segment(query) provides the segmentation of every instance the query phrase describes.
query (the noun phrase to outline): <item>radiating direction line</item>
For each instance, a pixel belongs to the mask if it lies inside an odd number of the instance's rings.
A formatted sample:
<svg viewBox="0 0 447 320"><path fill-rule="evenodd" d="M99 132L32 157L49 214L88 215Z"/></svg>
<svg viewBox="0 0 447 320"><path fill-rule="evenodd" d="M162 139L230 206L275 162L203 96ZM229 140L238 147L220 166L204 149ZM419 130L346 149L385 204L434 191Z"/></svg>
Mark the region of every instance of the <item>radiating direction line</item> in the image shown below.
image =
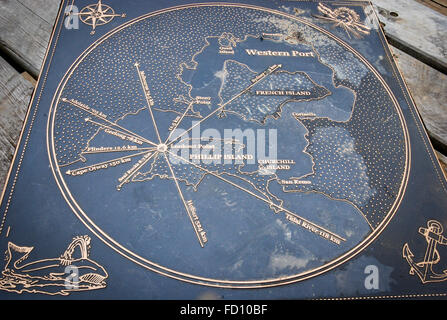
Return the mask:
<svg viewBox="0 0 447 320"><path fill-rule="evenodd" d="M192 103L190 103L187 107L185 111L180 118L175 126L171 131L169 135L164 144L167 144L169 140L174 132L176 130L183 120L187 113L190 109L192 105Z"/></svg>
<svg viewBox="0 0 447 320"><path fill-rule="evenodd" d="M126 133L152 145L156 146L158 145L145 138L123 127L118 124L111 121L102 116L97 113L86 108L89 106L84 106L84 105L76 101L70 100L66 98L62 98L61 100L71 105L92 115L97 118L106 122L110 125L124 131Z"/></svg>
<svg viewBox="0 0 447 320"><path fill-rule="evenodd" d="M130 181L137 172L154 157L158 155L158 152L153 152L155 153L150 154L150 152L146 152L145 156L136 163L132 168L125 172L125 173L122 177L117 180L121 182L117 187L117 191L121 190L122 186Z"/></svg>
<svg viewBox="0 0 447 320"><path fill-rule="evenodd" d="M115 149L115 147L101 147L97 148L93 148L92 150L88 151L84 151L80 154L91 154L110 153L124 152L143 151L154 151L158 148L153 147L141 148L131 148L125 149L127 148L119 149ZM88 147L87 150L89 150Z"/></svg>
<svg viewBox="0 0 447 320"><path fill-rule="evenodd" d="M201 124L201 123L209 118L221 110L222 110L225 105L222 106L216 109L211 113L201 120L197 122L190 128L178 136L173 140L166 144L169 147L171 145L180 138L192 130L197 126Z"/></svg>
<svg viewBox="0 0 447 320"><path fill-rule="evenodd" d="M154 102L150 94L150 92L144 72L140 71L140 67L139 69L140 64L136 61L135 66L137 70L140 82L142 86L147 104L149 112L150 113L153 124L155 130L160 144L162 143L158 128L156 123L152 109L152 107L154 104Z"/></svg>
<svg viewBox="0 0 447 320"><path fill-rule="evenodd" d="M199 125L204 121L208 119L212 116L218 112L223 110L226 106L244 94L248 91L254 86L261 81L274 72L278 69L282 67L282 65L274 65L270 67L267 70L260 74L256 80L252 82L252 84L247 87L243 90L234 96L229 100L216 109L204 118L197 122L190 128L178 136L173 140L169 143L165 142L166 145L169 146L179 139L179 138L183 136L192 130L197 126ZM180 123L182 121L179 121L179 125Z"/></svg>
<svg viewBox="0 0 447 320"><path fill-rule="evenodd" d="M223 106L225 106L229 104L241 96L249 91L250 89L263 80L277 70L283 66L279 64L277 65L273 65L263 72L256 77L254 81L252 79L252 84L247 87L238 94L225 103Z"/></svg>
<svg viewBox="0 0 447 320"><path fill-rule="evenodd" d="M196 164L188 160L169 151L168 151L171 155L190 164L203 171L243 191L266 203L279 209L287 213L286 218L290 221L302 227L307 229L312 232L315 233L323 238L339 245L343 241L347 240L338 235L312 222L269 200L264 198L241 186L229 180L224 178L219 175Z"/></svg>
<svg viewBox="0 0 447 320"><path fill-rule="evenodd" d="M68 175L76 176L78 175L82 175L86 173L92 172L103 169L107 169L121 164L127 163L131 161L130 158L131 158L145 154L151 151L144 151L146 152L142 152L131 155L121 157L94 164L80 168L75 169L66 171L67 176Z"/></svg>
<svg viewBox="0 0 447 320"><path fill-rule="evenodd" d="M191 223L193 227L201 247L203 248L204 247L204 243L201 236L200 235L196 225L187 204L179 185L178 181L176 177L173 169L166 154L167 153L163 153L165 157L167 163L170 170L175 183L180 196Z"/></svg>
<svg viewBox="0 0 447 320"><path fill-rule="evenodd" d="M103 128L105 133L109 134L122 139L123 137L127 140L134 143L142 145L144 141L145 142L155 146L155 144L151 142L151 143L147 142L129 134L120 130L111 127L107 125L103 124L100 123L90 119L91 118L86 118L85 121L91 123L100 127Z"/></svg>

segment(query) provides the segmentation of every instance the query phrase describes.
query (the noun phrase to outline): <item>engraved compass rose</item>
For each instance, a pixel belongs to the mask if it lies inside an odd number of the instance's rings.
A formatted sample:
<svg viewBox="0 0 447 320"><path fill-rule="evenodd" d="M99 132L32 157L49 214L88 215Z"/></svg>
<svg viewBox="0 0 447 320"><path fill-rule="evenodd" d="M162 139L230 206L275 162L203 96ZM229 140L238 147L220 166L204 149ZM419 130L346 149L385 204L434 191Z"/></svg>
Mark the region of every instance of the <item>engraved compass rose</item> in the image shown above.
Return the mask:
<svg viewBox="0 0 447 320"><path fill-rule="evenodd" d="M317 6L319 11L324 16L313 15L317 18L325 20L333 23L335 27L341 26L346 32L349 38L351 38L351 34L353 34L355 38L362 38L362 36L370 34L370 28L364 24L360 22L360 16L353 10L345 7L341 7L333 10L321 3Z"/></svg>
<svg viewBox="0 0 447 320"><path fill-rule="evenodd" d="M98 26L104 25L112 21L116 17L121 17L125 18L126 14L116 14L114 10L109 6L102 3L102 0L99 0L98 3L89 5L83 8L80 12L76 14L83 23L92 26L91 35L95 34L96 28Z"/></svg>

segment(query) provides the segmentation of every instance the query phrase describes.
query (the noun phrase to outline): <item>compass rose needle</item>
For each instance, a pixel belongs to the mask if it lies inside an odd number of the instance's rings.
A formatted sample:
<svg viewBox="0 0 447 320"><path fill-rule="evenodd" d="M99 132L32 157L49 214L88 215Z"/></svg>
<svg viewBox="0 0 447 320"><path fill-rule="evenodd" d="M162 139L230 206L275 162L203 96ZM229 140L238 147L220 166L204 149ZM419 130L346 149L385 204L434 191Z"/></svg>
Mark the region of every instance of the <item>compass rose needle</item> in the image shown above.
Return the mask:
<svg viewBox="0 0 447 320"><path fill-rule="evenodd" d="M153 124L159 143L162 144L161 138L159 132L154 116L152 109L152 107L154 104L154 102L150 94L150 92L144 72L140 71L140 65L137 61L134 66L136 67L141 85L144 92L144 93L148 108Z"/></svg>
<svg viewBox="0 0 447 320"><path fill-rule="evenodd" d="M121 16L121 17L124 15L120 14L110 13L105 13L111 10L111 8L106 8L106 10L102 11L101 9L100 14L100 16L98 18L99 21L106 23L108 22L108 20L104 18L109 18Z"/></svg>
<svg viewBox="0 0 447 320"><path fill-rule="evenodd" d="M317 234L325 239L337 244L338 246L342 241L346 241L346 239L312 222L281 206L276 204L269 200L264 198L241 186L229 180L224 178L219 175L196 164L188 160L169 151L168 151L171 155L187 163L192 165L208 174L209 174L239 189L264 202L285 212L292 217L297 221L301 221L299 225L306 228L310 230L314 229L316 234Z"/></svg>
<svg viewBox="0 0 447 320"><path fill-rule="evenodd" d="M246 93L254 86L258 83L263 80L277 70L283 66L281 65L273 65L259 75L257 77L255 81L254 81L247 87L234 96L229 100L216 109L205 117L199 121L196 122L192 127L185 131L167 144L168 147L180 138L185 135L199 125L220 111L224 111L222 110L229 104L240 97L241 96Z"/></svg>
<svg viewBox="0 0 447 320"><path fill-rule="evenodd" d="M91 19L92 31L93 33L96 30L97 18L94 14L92 16L92 13L78 13L79 16L84 16L82 15L88 16L85 18L85 22L90 22Z"/></svg>
<svg viewBox="0 0 447 320"><path fill-rule="evenodd" d="M187 204L182 192L179 184L173 169L170 163L167 155L165 151L163 154L165 158L172 175L172 177L176 185L180 197L182 201L189 218L197 237L200 245L203 249L204 243L200 235L196 225Z"/></svg>
<svg viewBox="0 0 447 320"><path fill-rule="evenodd" d="M66 103L70 104L72 106L77 108L90 114L96 118L105 122L109 125L113 127L118 128L125 132L129 135L136 139L143 141L154 146L157 146L157 144L131 131L118 124L113 122L109 120L104 116L102 116L96 112L92 112L89 107L77 101L66 99L68 98L62 98L61 100ZM104 127L106 127L107 126L96 122L95 123Z"/></svg>

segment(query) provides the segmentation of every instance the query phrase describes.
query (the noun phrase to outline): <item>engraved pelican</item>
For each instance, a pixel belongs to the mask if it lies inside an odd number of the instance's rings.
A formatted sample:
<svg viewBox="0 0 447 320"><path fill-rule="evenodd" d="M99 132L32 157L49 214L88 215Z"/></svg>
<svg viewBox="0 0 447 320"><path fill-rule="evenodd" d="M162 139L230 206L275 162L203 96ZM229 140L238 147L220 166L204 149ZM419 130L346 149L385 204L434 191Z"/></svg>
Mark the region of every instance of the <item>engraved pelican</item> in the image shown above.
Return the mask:
<svg viewBox="0 0 447 320"><path fill-rule="evenodd" d="M61 256L57 258L42 259L29 262L28 257L35 247L21 247L9 241L6 256L7 262L2 273L3 277L0 280L0 289L10 291L21 293L23 292L67 295L72 291L81 291L105 288L106 284L105 281L108 277L106 270L100 265L89 258L90 241L90 237L86 236L75 237ZM67 287L67 277L71 275L66 270L76 270L75 277L70 277L69 287ZM68 269L69 265L73 267Z"/></svg>

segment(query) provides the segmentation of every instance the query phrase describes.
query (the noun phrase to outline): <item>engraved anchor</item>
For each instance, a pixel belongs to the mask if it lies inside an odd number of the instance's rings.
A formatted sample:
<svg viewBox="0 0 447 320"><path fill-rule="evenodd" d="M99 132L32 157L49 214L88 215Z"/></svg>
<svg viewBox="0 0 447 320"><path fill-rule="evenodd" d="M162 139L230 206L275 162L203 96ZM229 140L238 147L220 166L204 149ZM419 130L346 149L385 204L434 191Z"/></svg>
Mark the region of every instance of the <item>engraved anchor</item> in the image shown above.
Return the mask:
<svg viewBox="0 0 447 320"><path fill-rule="evenodd" d="M447 270L444 270L441 274L437 273L433 270L433 266L437 264L440 260L440 256L437 247L438 244L447 245L447 238L442 235L443 231L442 225L437 220L431 220L427 222L427 228L420 227L418 231L420 234L424 236L427 243L427 247L423 261L419 262L415 262L413 259L414 256L406 242L403 248L403 256L411 267L409 274L413 275L415 274L419 277L423 284L433 282L440 282L447 279Z"/></svg>

